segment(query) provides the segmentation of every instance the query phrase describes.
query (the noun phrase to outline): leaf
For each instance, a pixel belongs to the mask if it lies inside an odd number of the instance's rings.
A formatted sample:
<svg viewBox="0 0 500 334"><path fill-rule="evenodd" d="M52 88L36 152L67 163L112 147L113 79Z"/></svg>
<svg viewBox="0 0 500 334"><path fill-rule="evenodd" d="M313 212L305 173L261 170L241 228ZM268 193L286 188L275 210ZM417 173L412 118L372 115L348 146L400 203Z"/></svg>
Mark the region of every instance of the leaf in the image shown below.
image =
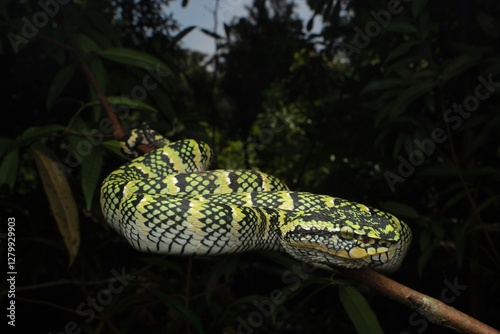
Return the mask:
<svg viewBox="0 0 500 334"><path fill-rule="evenodd" d="M16 141L10 138L0 137L0 158L4 153L4 152L8 150L11 147L15 147L16 145Z"/></svg>
<svg viewBox="0 0 500 334"><path fill-rule="evenodd" d="M179 316L186 320L198 333L203 333L203 327L200 318L183 304L179 301L173 298L154 288L148 288L149 291L156 297L164 303L167 307L171 308L177 312Z"/></svg>
<svg viewBox="0 0 500 334"><path fill-rule="evenodd" d="M169 41L169 45L173 45L177 44L177 43L194 29L197 27L195 26L189 26L181 31L174 37Z"/></svg>
<svg viewBox="0 0 500 334"><path fill-rule="evenodd" d="M87 36L83 34L78 34L76 37L77 44L79 45L81 49L85 54L88 53L94 52L98 53L101 49L94 40Z"/></svg>
<svg viewBox="0 0 500 334"><path fill-rule="evenodd" d="M492 37L497 38L499 34L499 30L497 25L493 16L486 14L483 10L482 12L481 10L477 12L476 17L476 21L480 28L486 33Z"/></svg>
<svg viewBox="0 0 500 334"><path fill-rule="evenodd" d="M415 33L418 31L416 27L408 23L402 22L393 22L391 23L385 27L385 30L388 31L403 33Z"/></svg>
<svg viewBox="0 0 500 334"><path fill-rule="evenodd" d="M383 90L394 87L399 87L404 84L405 84L406 81L402 79L396 78L389 78L385 79L374 81L370 83L363 88L360 93L362 95L367 93L370 92L381 90Z"/></svg>
<svg viewBox="0 0 500 334"><path fill-rule="evenodd" d="M387 201L382 203L381 202L381 206L384 210L388 211L397 216L401 216L413 219L417 218L419 215L417 211L414 208L407 204L399 202L391 201Z"/></svg>
<svg viewBox="0 0 500 334"><path fill-rule="evenodd" d="M153 90L149 92L150 95L155 105L159 106L160 111L168 118L166 119L173 120L175 117L175 113L174 108L170 99L168 95L164 90L160 89L156 90Z"/></svg>
<svg viewBox="0 0 500 334"><path fill-rule="evenodd" d="M465 54L459 56L452 59L444 66L443 73L443 81L445 82L458 75L462 73L466 70L478 64L480 57Z"/></svg>
<svg viewBox="0 0 500 334"><path fill-rule="evenodd" d="M112 96L110 97L106 97L109 103L113 108L113 105L122 105L130 107L132 109L137 109L158 113L158 110L148 104L145 103L140 101L121 96ZM86 105L88 106L92 106L99 105L101 104L99 100L95 100L95 101L90 102Z"/></svg>
<svg viewBox="0 0 500 334"><path fill-rule="evenodd" d="M46 109L49 110L54 106L56 100L64 90L75 74L76 67L75 63L65 67L58 71L53 80L49 88L46 99Z"/></svg>
<svg viewBox="0 0 500 334"><path fill-rule="evenodd" d="M384 63L388 63L391 60L399 57L405 54L414 46L419 44L419 42L415 41L409 41L404 43L403 43L389 53L384 62Z"/></svg>
<svg viewBox="0 0 500 334"><path fill-rule="evenodd" d="M357 289L351 286L339 286L339 294L340 300L345 310L356 329L358 334L383 334L383 332L378 321L377 317L364 297Z"/></svg>
<svg viewBox="0 0 500 334"><path fill-rule="evenodd" d="M108 140L110 141L105 141L102 143L103 147L104 147L113 153L121 157L125 157L121 151L120 145L120 141L116 140Z"/></svg>
<svg viewBox="0 0 500 334"><path fill-rule="evenodd" d="M111 48L113 49L108 49L98 52L99 56L110 60L115 62L140 68L145 70L150 71L162 72L162 75L172 75L172 72L170 68L157 58L153 56L146 53L130 49L124 48Z"/></svg>
<svg viewBox="0 0 500 334"><path fill-rule="evenodd" d="M434 82L419 82L410 86L401 92L397 98L397 102L394 106L390 112L390 117L394 118L398 115L404 112L409 104L410 104L416 99L421 96L430 92L436 85Z"/></svg>
<svg viewBox="0 0 500 334"><path fill-rule="evenodd" d="M89 61L89 67L97 83L102 91L106 91L106 87L107 75L106 70L100 58L95 57ZM101 105L93 107L93 119L96 123L100 120ZM92 85L89 82L89 86L90 98L93 100L98 100L98 97Z"/></svg>
<svg viewBox="0 0 500 334"><path fill-rule="evenodd" d="M208 29L200 28L201 31L207 35L216 39L222 39L222 37L215 32L207 30Z"/></svg>
<svg viewBox="0 0 500 334"><path fill-rule="evenodd" d="M17 175L19 163L19 150L15 149L8 153L3 159L0 165L0 185L7 184L11 189L14 187Z"/></svg>
<svg viewBox="0 0 500 334"><path fill-rule="evenodd" d="M63 131L67 130L66 129L65 127L57 124L50 124L48 125L36 127L32 127L25 130L21 136L20 135L19 142L20 144L24 144L30 141L32 141L51 133Z"/></svg>
<svg viewBox="0 0 500 334"><path fill-rule="evenodd" d="M91 151L89 155L85 156L82 161L82 168L81 175L82 189L84 196L87 210L91 210L92 201L96 190L99 184L100 171L102 167L103 161L103 152L100 148L96 148Z"/></svg>
<svg viewBox="0 0 500 334"><path fill-rule="evenodd" d="M47 198L48 198L51 210L69 254L70 259L69 264L70 267L78 253L80 242L80 235L77 206L72 193L71 189L65 176L62 172L58 164L39 150L32 148L32 153L34 157Z"/></svg>

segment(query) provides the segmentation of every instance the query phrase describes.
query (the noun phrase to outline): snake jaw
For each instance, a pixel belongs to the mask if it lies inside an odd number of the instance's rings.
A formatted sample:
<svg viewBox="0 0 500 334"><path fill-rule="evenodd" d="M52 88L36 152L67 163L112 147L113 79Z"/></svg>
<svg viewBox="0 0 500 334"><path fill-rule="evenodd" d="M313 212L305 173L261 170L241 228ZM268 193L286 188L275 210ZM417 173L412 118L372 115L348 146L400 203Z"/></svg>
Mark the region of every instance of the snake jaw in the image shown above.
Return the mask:
<svg viewBox="0 0 500 334"><path fill-rule="evenodd" d="M352 268L368 267L384 273L392 273L398 269L410 243L411 233L406 225L393 216L375 209L364 209L348 217L342 209L336 208L322 212L307 213L296 216L294 222L288 225L288 230L284 233L282 245L289 254L302 261L309 262L313 260L331 268L336 266Z"/></svg>

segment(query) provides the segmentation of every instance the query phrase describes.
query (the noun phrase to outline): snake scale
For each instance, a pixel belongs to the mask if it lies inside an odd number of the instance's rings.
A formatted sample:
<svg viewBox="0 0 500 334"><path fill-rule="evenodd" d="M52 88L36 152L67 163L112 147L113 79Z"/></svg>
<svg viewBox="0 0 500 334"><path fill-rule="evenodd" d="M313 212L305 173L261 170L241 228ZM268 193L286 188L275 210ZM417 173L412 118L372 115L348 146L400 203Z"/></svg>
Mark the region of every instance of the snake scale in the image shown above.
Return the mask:
<svg viewBox="0 0 500 334"><path fill-rule="evenodd" d="M123 143L126 151L131 155L134 146L141 142L158 149L134 159L112 172L103 182L101 189L101 206L107 222L135 248L140 251L153 253L187 255L215 255L257 250L284 251L296 259L325 268L343 267L352 268L368 267L384 273L391 273L398 269L411 241L411 232L408 226L393 215L365 205L334 197L303 192L290 191L286 185L274 176L253 170L207 170L214 154L206 143L189 139L169 142L148 128L134 129Z"/></svg>

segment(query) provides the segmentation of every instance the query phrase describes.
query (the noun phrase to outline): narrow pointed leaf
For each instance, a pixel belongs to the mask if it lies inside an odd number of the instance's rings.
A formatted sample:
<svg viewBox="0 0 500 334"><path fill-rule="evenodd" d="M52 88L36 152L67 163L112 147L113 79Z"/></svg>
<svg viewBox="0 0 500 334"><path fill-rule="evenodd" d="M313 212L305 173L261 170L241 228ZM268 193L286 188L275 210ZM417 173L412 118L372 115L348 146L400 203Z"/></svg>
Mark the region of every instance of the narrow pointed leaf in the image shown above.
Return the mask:
<svg viewBox="0 0 500 334"><path fill-rule="evenodd" d="M7 154L3 159L0 164L0 185L7 184L11 189L14 187L17 175L19 164L19 150L15 149Z"/></svg>
<svg viewBox="0 0 500 334"><path fill-rule="evenodd" d="M378 321L377 317L364 297L356 288L349 286L339 286L339 294L340 300L350 319L359 334L383 334L383 332Z"/></svg>
<svg viewBox="0 0 500 334"><path fill-rule="evenodd" d="M63 131L67 129L63 126L56 124L49 124L49 125L34 127L29 128L24 131L19 140L19 144L24 144L24 143L38 139L51 133Z"/></svg>
<svg viewBox="0 0 500 334"><path fill-rule="evenodd" d="M114 48L110 49L104 50L98 53L102 57L118 63L124 64L140 68L149 71L158 71L162 72L162 76L165 75L172 75L171 69L160 60L153 56L146 53L130 49L124 48Z"/></svg>
<svg viewBox="0 0 500 334"><path fill-rule="evenodd" d="M100 148L96 148L91 151L89 155L85 156L82 162L82 172L81 177L82 185L82 189L84 196L87 210L90 210L95 193L99 183L100 172L102 167L103 161L103 152Z"/></svg>
<svg viewBox="0 0 500 334"><path fill-rule="evenodd" d="M55 76L49 88L47 95L45 105L46 103L46 109L49 110L54 106L55 102L64 90L74 76L76 68L77 67L73 64L61 69Z"/></svg>
<svg viewBox="0 0 500 334"><path fill-rule="evenodd" d="M47 198L48 198L51 210L69 254L69 265L71 265L78 253L80 242L80 236L77 206L72 193L71 189L65 176L60 169L58 164L43 153L36 149L32 149L32 153L34 157Z"/></svg>
<svg viewBox="0 0 500 334"><path fill-rule="evenodd" d="M140 101L131 99L126 97L116 96L111 96L106 98L111 106L116 105L122 105L130 107L132 109L136 109L153 112L157 114L158 110L148 104L145 103ZM87 104L87 106L91 106L100 105L100 101L98 99Z"/></svg>

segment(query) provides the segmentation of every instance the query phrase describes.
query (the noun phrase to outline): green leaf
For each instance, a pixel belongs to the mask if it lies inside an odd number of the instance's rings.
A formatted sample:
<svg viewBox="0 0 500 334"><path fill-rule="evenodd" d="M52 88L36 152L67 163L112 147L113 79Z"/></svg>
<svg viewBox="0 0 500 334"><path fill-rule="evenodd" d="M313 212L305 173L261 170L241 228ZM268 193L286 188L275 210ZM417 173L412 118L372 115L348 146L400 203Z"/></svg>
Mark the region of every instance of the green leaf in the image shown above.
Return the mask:
<svg viewBox="0 0 500 334"><path fill-rule="evenodd" d="M70 260L68 265L72 264L78 253L80 242L80 234L77 205L75 201L70 187L66 177L60 168L58 163L37 149L33 148L32 153L34 157L47 198L48 198L51 210L69 254Z"/></svg>
<svg viewBox="0 0 500 334"><path fill-rule="evenodd" d="M391 60L399 57L407 53L414 46L419 44L419 42L413 41L410 41L403 43L393 50L391 51L387 57L384 62L387 63Z"/></svg>
<svg viewBox="0 0 500 334"><path fill-rule="evenodd" d="M166 119L173 120L175 117L175 113L174 108L168 94L163 90L161 89L150 90L149 94L154 102L159 108L162 113L168 118Z"/></svg>
<svg viewBox="0 0 500 334"><path fill-rule="evenodd" d="M153 56L146 53L130 49L122 48L114 48L112 49L103 50L97 54L102 57L110 60L115 62L140 68L145 70L150 71L162 72L162 75L172 75L172 72L170 68L157 58Z"/></svg>
<svg viewBox="0 0 500 334"><path fill-rule="evenodd" d="M398 32L403 33L415 33L418 31L416 27L408 23L404 22L393 22L388 25L385 28L386 31Z"/></svg>
<svg viewBox="0 0 500 334"><path fill-rule="evenodd" d="M81 49L84 53L89 53L94 52L98 53L101 49L94 40L83 34L78 34L76 40Z"/></svg>
<svg viewBox="0 0 500 334"><path fill-rule="evenodd" d="M100 58L94 57L89 63L89 67L95 79L102 91L106 91L106 87L107 75L106 70ZM98 122L100 118L101 109L102 111L101 105L93 107L93 118L94 122ZM98 96L93 87L89 83L89 88L90 96L91 100L98 100Z"/></svg>
<svg viewBox="0 0 500 334"><path fill-rule="evenodd" d="M201 321L199 317L185 306L184 304L177 300L165 294L159 290L150 287L148 289L153 295L164 303L168 307L176 311L180 317L184 319L199 333L203 333L203 326Z"/></svg>
<svg viewBox="0 0 500 334"><path fill-rule="evenodd" d="M4 152L8 150L9 148L14 147L17 145L16 141L10 138L0 137L0 156L1 158L4 153Z"/></svg>
<svg viewBox="0 0 500 334"><path fill-rule="evenodd" d="M19 150L15 149L8 153L3 159L0 165L0 185L6 184L12 189L16 183L17 173L19 169Z"/></svg>
<svg viewBox="0 0 500 334"><path fill-rule="evenodd" d="M498 25L497 25L493 16L487 14L483 11L479 11L476 15L476 21L479 26L484 32L492 37L497 38L499 34L499 30Z"/></svg>
<svg viewBox="0 0 500 334"><path fill-rule="evenodd" d="M98 148L94 148L88 155L83 158L82 163L81 179L82 185L82 189L84 196L87 210L91 209L92 202L97 188L100 182L100 173L102 168L103 160L103 151Z"/></svg>
<svg viewBox="0 0 500 334"><path fill-rule="evenodd" d="M382 203L381 202L381 206L384 210L388 211L397 216L401 216L413 219L417 218L419 215L417 211L414 208L407 204L399 202L391 201L387 201Z"/></svg>
<svg viewBox="0 0 500 334"><path fill-rule="evenodd" d="M412 85L401 92L398 97L397 102L390 112L390 117L394 118L398 115L404 112L409 104L410 104L415 100L425 94L429 93L436 85L434 82L419 82Z"/></svg>
<svg viewBox="0 0 500 334"><path fill-rule="evenodd" d="M121 151L120 144L121 143L117 140L107 140L109 141L105 141L102 143L103 147L104 147L113 153L119 156L126 158Z"/></svg>
<svg viewBox="0 0 500 334"><path fill-rule="evenodd" d="M20 137L19 139L19 143L22 144L35 140L39 138L55 132L65 131L66 129L65 127L57 124L52 124L48 125L36 127L33 127L26 129Z"/></svg>
<svg viewBox="0 0 500 334"><path fill-rule="evenodd" d="M355 288L351 286L339 286L339 294L340 300L345 310L356 329L358 334L384 334L375 314L362 294Z"/></svg>
<svg viewBox="0 0 500 334"><path fill-rule="evenodd" d="M362 95L367 93L381 90L385 90L389 88L398 87L400 87L406 83L406 81L402 79L396 78L388 78L386 79L385 79L374 81L370 83L363 88L360 93Z"/></svg>
<svg viewBox="0 0 500 334"><path fill-rule="evenodd" d="M46 99L46 109L49 110L54 106L56 100L64 90L75 74L76 66L75 64L71 64L71 65L64 67L60 70L58 72L53 79L48 91Z"/></svg>
<svg viewBox="0 0 500 334"><path fill-rule="evenodd" d="M132 109L136 109L158 113L158 110L148 104L145 103L140 101L121 96L112 96L107 98L108 101L111 106L116 105L122 105L130 107ZM96 100L88 103L87 106L91 106L100 105L100 101Z"/></svg>
<svg viewBox="0 0 500 334"><path fill-rule="evenodd" d="M459 56L452 59L445 64L442 75L443 77L443 81L445 82L458 75L462 73L466 70L474 66L478 65L480 59L479 57L465 54Z"/></svg>

